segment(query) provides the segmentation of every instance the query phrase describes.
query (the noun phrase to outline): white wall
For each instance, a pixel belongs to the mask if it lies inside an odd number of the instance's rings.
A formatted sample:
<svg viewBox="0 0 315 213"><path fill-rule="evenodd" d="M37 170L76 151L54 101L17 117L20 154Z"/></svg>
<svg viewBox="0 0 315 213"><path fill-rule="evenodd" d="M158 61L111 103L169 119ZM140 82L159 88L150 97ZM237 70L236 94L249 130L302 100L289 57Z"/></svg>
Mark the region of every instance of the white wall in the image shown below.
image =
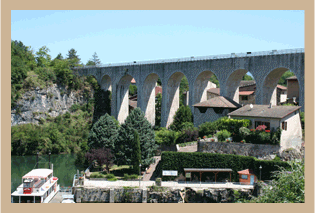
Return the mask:
<svg viewBox="0 0 315 213"><path fill-rule="evenodd" d="M281 139L281 151L288 148L294 148L298 149L301 147L302 141L302 131L300 119L300 115L298 111L297 111L282 119L281 120L281 124L284 120L284 122L287 122L287 130L282 130Z"/></svg>

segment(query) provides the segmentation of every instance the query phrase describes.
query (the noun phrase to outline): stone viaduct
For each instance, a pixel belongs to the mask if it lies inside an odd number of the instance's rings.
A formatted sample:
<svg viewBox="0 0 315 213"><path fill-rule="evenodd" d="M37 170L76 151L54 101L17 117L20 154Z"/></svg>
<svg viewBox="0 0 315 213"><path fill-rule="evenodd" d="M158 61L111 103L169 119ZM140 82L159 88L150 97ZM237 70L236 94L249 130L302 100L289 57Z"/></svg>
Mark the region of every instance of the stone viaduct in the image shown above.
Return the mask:
<svg viewBox="0 0 315 213"><path fill-rule="evenodd" d="M147 119L154 125L155 119L155 86L159 77L162 82L162 101L161 126L167 127L173 122L173 117L179 106L179 87L181 80L184 75L187 77L189 84L189 106L193 111L193 105L206 100L210 76L215 74L219 81L220 87L220 95L231 98L238 102L238 86L244 75L249 71L253 76L256 82L256 104L276 104L276 87L280 78L285 71L290 70L296 75L299 83L299 103L304 112L304 48L299 49L281 50L276 50L260 52L234 53L225 55L217 55L211 56L161 60L113 64L80 67L74 68L74 72L82 76L93 75L97 80L103 90L109 90L112 92L111 113L120 123L124 122L129 113L129 100L128 96L130 83L133 77L136 81L138 96L137 106L144 112Z"/></svg>

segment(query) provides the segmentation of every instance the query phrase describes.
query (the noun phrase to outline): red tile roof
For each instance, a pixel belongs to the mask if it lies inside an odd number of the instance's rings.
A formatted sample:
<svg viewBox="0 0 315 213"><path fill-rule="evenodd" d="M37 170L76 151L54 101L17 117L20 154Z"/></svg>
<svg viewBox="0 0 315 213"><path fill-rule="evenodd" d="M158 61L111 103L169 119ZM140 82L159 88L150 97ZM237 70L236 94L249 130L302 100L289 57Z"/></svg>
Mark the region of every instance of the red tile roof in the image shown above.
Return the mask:
<svg viewBox="0 0 315 213"><path fill-rule="evenodd" d="M237 108L241 107L241 105L231 99L230 99L226 97L221 96L217 96L217 97L212 98L206 101L198 103L192 106L197 107L212 107L229 108Z"/></svg>
<svg viewBox="0 0 315 213"><path fill-rule="evenodd" d="M239 95L248 96L248 95L252 95L255 91L239 91Z"/></svg>
<svg viewBox="0 0 315 213"><path fill-rule="evenodd" d="M253 171L254 170L248 169L244 170L242 170L237 172L238 174L249 175L250 174L254 174Z"/></svg>
<svg viewBox="0 0 315 213"><path fill-rule="evenodd" d="M162 87L160 86L156 86L155 89L155 97L158 93L162 93Z"/></svg>
<svg viewBox="0 0 315 213"><path fill-rule="evenodd" d="M281 85L277 85L277 88L284 90L287 90L287 87Z"/></svg>

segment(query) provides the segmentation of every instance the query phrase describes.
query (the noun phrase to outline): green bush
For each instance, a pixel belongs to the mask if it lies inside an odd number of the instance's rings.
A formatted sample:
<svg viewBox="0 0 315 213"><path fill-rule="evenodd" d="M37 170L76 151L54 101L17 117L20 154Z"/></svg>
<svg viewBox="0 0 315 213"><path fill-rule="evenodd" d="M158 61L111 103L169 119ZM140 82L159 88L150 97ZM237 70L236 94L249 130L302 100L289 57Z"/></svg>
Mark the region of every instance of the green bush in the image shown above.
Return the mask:
<svg viewBox="0 0 315 213"><path fill-rule="evenodd" d="M169 130L165 129L167 128L162 128L162 130L158 131L156 131L155 138L156 143L159 145L172 145L176 143L177 138L178 138L180 133L175 131Z"/></svg>
<svg viewBox="0 0 315 213"><path fill-rule="evenodd" d="M246 169L252 169L255 175L259 177L260 172L259 167L262 166L262 180L270 180L272 177L272 172L277 171L279 166L287 168L288 166L287 162L282 162L262 160L257 160L256 158L249 156L245 156L225 154L202 153L194 152L189 153L181 152L162 152L161 159L161 166L158 172L161 176L162 170L177 170L179 174L184 174L184 168L230 168L233 170L232 175L232 181L239 182L239 176L237 172L238 171ZM171 180L176 177L165 177L164 175L163 180Z"/></svg>
<svg viewBox="0 0 315 213"><path fill-rule="evenodd" d="M177 139L176 140L176 144L179 144L188 142L197 141L198 137L199 137L199 133L198 128L196 128L192 127L194 128L187 128L183 130L180 133L179 131L179 135Z"/></svg>
<svg viewBox="0 0 315 213"><path fill-rule="evenodd" d="M199 136L201 137L215 134L217 129L217 123L215 122L206 122L202 124L199 127Z"/></svg>
<svg viewBox="0 0 315 213"><path fill-rule="evenodd" d="M231 133L226 130L222 130L222 131L217 132L216 137L217 137L219 142L225 142L225 140L231 136Z"/></svg>

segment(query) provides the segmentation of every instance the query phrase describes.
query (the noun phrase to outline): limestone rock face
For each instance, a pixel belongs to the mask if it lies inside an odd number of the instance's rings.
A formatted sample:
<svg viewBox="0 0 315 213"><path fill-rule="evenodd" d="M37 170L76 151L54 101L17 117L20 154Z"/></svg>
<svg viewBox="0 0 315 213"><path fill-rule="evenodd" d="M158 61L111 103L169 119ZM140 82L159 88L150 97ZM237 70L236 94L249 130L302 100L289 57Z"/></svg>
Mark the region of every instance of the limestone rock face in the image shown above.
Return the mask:
<svg viewBox="0 0 315 213"><path fill-rule="evenodd" d="M62 114L66 113L70 108L74 104L82 104L88 101L84 97L82 91L76 91L68 90L61 86L55 85L48 87L45 89L36 88L32 90L25 92L22 97L17 103L17 106L13 109L11 109L11 126L30 123L38 123L41 118L47 118L47 116L55 117Z"/></svg>

